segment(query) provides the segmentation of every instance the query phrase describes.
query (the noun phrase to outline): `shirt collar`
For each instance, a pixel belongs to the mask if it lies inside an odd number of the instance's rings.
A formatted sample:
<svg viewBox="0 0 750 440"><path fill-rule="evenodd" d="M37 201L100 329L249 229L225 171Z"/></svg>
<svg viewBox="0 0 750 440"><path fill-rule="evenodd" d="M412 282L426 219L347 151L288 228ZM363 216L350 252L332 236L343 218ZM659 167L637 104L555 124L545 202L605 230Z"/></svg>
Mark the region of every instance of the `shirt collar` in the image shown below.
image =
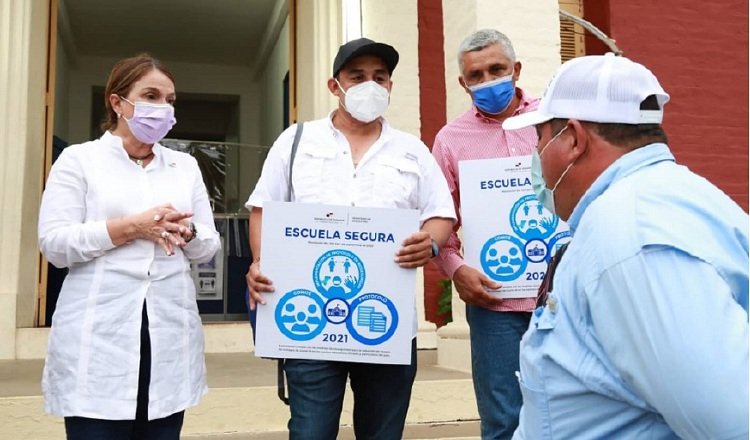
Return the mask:
<svg viewBox="0 0 750 440"><path fill-rule="evenodd" d="M381 123L381 132L380 136L377 140L386 140L390 138L391 131L391 127L386 118L381 116L379 119ZM327 120L327 124L333 136L336 137L343 135L340 130L335 127L333 123L333 118L336 113L339 109L333 109L328 115Z"/></svg>
<svg viewBox="0 0 750 440"><path fill-rule="evenodd" d="M585 211L591 203L609 188L613 184L637 171L663 161L675 161L674 157L666 144L660 143L656 143L638 148L621 156L600 174L584 194L577 204L567 222L573 235Z"/></svg>
<svg viewBox="0 0 750 440"><path fill-rule="evenodd" d="M526 112L528 107L532 105L535 100L530 97L520 88L516 86L515 91L516 96L520 98L519 104L511 116L515 116ZM494 119L488 117L481 113L476 106L472 102L472 109L475 117L484 120L494 122L499 122Z"/></svg>
<svg viewBox="0 0 750 440"><path fill-rule="evenodd" d="M108 130L106 130L99 139L110 148L117 151L122 158L127 161L131 161L126 150L124 148L122 138L113 134ZM158 142L153 145L152 150L154 154L154 158L149 165L160 163L162 157L161 150L162 146Z"/></svg>

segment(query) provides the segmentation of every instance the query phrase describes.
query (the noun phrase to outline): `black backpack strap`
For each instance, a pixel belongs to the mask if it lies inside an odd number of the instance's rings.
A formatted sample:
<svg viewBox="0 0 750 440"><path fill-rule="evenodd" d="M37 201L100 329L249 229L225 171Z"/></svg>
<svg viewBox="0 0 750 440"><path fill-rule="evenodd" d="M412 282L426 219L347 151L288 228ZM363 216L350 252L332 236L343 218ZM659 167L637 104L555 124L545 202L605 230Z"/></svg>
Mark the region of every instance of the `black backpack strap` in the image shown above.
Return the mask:
<svg viewBox="0 0 750 440"><path fill-rule="evenodd" d="M304 122L298 123L293 142L292 147L289 165L288 192L288 196L287 201L293 201L293 184L292 182L293 166L296 154L300 140L303 130Z"/></svg>
<svg viewBox="0 0 750 440"><path fill-rule="evenodd" d="M285 359L279 358L277 365L277 394L279 398L284 404L289 405L289 399L286 394L285 378L284 367Z"/></svg>
<svg viewBox="0 0 750 440"><path fill-rule="evenodd" d="M290 157L288 177L288 196L287 201L293 201L293 185L292 180L293 170L293 166L296 154L303 130L304 122L298 123L294 138ZM285 359L279 358L277 364L277 394L279 398L284 404L289 405L289 400L286 391L284 367Z"/></svg>

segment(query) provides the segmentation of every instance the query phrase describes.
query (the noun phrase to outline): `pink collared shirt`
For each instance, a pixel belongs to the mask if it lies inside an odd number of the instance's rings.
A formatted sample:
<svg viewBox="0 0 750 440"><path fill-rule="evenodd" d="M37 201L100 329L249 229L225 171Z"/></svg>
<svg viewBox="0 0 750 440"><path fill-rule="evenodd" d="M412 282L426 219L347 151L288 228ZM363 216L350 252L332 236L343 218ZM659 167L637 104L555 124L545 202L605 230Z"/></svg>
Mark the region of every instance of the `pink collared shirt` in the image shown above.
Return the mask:
<svg viewBox="0 0 750 440"><path fill-rule="evenodd" d="M443 127L436 136L432 152L447 181L454 203L458 219L448 241L434 261L443 273L451 278L459 267L466 264L461 254L461 242L456 233L461 224L458 162L464 160L488 159L505 157L530 155L537 144L537 136L534 127L509 131L502 130L501 122L483 116L473 105L473 107ZM505 299L498 307L492 307L495 311L529 312L535 308L536 298ZM517 87L516 92L521 100L513 116L534 110L538 107L538 99L527 96L521 89Z"/></svg>

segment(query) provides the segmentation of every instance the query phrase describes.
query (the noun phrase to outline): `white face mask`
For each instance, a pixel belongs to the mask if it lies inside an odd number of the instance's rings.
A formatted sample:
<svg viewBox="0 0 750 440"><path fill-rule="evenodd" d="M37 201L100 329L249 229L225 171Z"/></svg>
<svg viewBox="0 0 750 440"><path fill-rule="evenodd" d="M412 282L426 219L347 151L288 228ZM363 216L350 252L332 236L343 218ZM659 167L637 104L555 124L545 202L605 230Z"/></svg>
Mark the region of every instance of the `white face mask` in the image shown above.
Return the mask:
<svg viewBox="0 0 750 440"><path fill-rule="evenodd" d="M369 81L352 86L346 92L336 79L337 84L344 94L344 107L351 116L360 121L365 123L369 123L382 116L388 107L389 101L389 91L374 81Z"/></svg>

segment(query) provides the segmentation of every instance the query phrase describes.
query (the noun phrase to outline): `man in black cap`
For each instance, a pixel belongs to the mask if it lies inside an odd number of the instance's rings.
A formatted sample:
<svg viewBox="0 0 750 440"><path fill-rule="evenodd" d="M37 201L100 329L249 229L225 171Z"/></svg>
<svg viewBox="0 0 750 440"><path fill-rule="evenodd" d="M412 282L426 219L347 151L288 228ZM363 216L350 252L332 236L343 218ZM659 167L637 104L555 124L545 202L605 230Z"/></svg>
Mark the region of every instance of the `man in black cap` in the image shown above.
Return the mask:
<svg viewBox="0 0 750 440"><path fill-rule="evenodd" d="M333 76L327 82L328 90L339 99L338 108L322 119L305 123L293 164L290 189L289 168L297 125L290 127L281 134L270 150L259 181L245 206L250 210L250 244L254 258L247 275L251 308L265 304L264 295L273 292L272 282L260 272L260 228L263 202L291 200L295 202L368 207L415 209L420 212L421 229L405 240L395 257L395 263L404 268L420 268L436 255L449 236L456 217L447 183L427 147L416 137L391 127L382 115L388 107L392 85L391 76L398 62L398 52L391 46L362 38L341 45L333 64ZM336 439L347 378L354 394L354 430L357 438L388 440L401 439L416 371L416 308L409 366L296 359L287 359L283 366L288 380L291 417L288 425L291 439Z"/></svg>

